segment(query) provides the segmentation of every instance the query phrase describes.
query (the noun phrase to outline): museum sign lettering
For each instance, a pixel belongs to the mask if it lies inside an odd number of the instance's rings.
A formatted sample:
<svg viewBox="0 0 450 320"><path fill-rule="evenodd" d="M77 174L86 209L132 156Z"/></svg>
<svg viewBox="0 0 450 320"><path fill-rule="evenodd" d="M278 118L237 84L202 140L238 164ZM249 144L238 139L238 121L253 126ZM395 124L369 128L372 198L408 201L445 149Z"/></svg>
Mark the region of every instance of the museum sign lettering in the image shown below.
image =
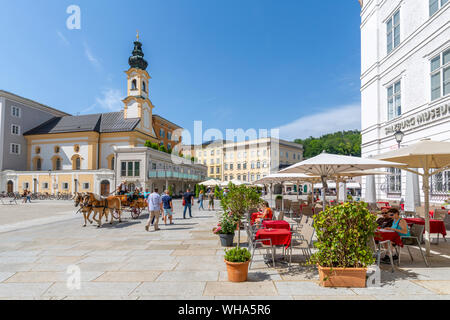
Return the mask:
<svg viewBox="0 0 450 320"><path fill-rule="evenodd" d="M394 124L390 125L385 128L385 134L388 135L392 134L399 130L403 131L412 128L424 125L435 120L441 119L450 116L450 104L446 104L441 106L431 108L431 109L421 112L416 115L409 117Z"/></svg>

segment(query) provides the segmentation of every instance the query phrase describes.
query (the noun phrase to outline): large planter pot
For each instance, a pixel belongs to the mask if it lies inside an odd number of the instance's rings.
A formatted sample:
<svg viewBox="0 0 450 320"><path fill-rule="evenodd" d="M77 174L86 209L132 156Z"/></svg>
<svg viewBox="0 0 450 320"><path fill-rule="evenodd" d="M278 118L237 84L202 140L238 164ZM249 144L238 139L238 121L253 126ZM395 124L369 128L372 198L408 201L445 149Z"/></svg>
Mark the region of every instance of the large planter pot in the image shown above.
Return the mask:
<svg viewBox="0 0 450 320"><path fill-rule="evenodd" d="M325 268L318 265L320 280L320 285L324 287L335 287L358 288L366 288L366 280L367 268Z"/></svg>
<svg viewBox="0 0 450 320"><path fill-rule="evenodd" d="M235 263L229 262L225 260L226 266L227 264L228 280L231 282L243 282L247 281L248 273L248 269L250 261L249 261L242 263Z"/></svg>
<svg viewBox="0 0 450 320"><path fill-rule="evenodd" d="M220 234L221 245L224 247L232 247L234 244L234 238L235 234Z"/></svg>

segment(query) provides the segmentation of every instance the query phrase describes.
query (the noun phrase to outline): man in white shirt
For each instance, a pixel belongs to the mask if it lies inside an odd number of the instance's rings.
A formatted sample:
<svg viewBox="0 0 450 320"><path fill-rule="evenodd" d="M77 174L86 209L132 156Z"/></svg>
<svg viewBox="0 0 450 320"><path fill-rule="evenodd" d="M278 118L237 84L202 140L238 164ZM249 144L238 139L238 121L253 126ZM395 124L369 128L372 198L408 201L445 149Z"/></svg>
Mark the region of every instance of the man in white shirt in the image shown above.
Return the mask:
<svg viewBox="0 0 450 320"><path fill-rule="evenodd" d="M150 215L146 225L145 228L146 231L149 231L150 225L153 218L155 218L155 222L154 225L155 231L161 230L158 227L159 218L161 213L163 209L163 204L157 188L155 188L153 193L149 195L147 199L148 205L148 209L150 213Z"/></svg>

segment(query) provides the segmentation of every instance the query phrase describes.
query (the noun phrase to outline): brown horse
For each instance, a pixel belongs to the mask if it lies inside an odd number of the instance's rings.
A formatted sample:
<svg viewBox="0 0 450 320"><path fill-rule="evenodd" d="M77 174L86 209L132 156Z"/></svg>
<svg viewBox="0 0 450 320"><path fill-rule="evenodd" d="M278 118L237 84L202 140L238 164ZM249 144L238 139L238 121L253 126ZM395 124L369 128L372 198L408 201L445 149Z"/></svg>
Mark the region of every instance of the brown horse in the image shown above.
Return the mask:
<svg viewBox="0 0 450 320"><path fill-rule="evenodd" d="M115 196L111 196L104 198L92 193L86 193L88 194L84 197L86 206L91 208L94 213L94 219L95 221L95 216L99 215L98 223L98 227L101 227L102 221L103 216L105 216L108 222L108 214L111 213L111 220L110 222L112 225L114 218L119 219L119 223L122 222L121 217L122 212L121 205L121 199Z"/></svg>
<svg viewBox="0 0 450 320"><path fill-rule="evenodd" d="M71 199L75 201L75 207L80 207L79 212L83 212L84 222L83 228L87 226L87 221L89 221L91 225L94 221L90 219L90 217L92 213L92 208L86 205L86 198L85 200L86 195L80 193L76 193L73 199ZM94 220L96 220L94 215Z"/></svg>

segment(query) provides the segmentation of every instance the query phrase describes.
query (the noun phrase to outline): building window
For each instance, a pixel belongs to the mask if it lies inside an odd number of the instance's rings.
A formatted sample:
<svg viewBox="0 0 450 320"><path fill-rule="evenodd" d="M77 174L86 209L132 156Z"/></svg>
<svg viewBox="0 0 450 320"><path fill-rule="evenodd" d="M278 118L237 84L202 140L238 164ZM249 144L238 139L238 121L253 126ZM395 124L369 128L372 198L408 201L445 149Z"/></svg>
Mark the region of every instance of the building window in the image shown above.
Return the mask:
<svg viewBox="0 0 450 320"><path fill-rule="evenodd" d="M255 169L255 164L253 161L251 164L251 169Z"/></svg>
<svg viewBox="0 0 450 320"><path fill-rule="evenodd" d="M429 0L429 9L430 17L432 16L450 0Z"/></svg>
<svg viewBox="0 0 450 320"><path fill-rule="evenodd" d="M431 100L433 101L439 98L450 94L450 49L448 49L431 60Z"/></svg>
<svg viewBox="0 0 450 320"><path fill-rule="evenodd" d="M121 164L121 176L124 177L136 177L140 176L140 162L138 161L122 161Z"/></svg>
<svg viewBox="0 0 450 320"><path fill-rule="evenodd" d="M59 146L55 146L54 151L55 153L59 153L60 151L60 147Z"/></svg>
<svg viewBox="0 0 450 320"><path fill-rule="evenodd" d="M75 170L80 170L81 168L81 160L78 156L75 160Z"/></svg>
<svg viewBox="0 0 450 320"><path fill-rule="evenodd" d="M145 81L143 81L142 84L143 92L147 92L146 85Z"/></svg>
<svg viewBox="0 0 450 320"><path fill-rule="evenodd" d="M133 79L132 82L131 86L131 90L137 90L137 83L136 79Z"/></svg>
<svg viewBox="0 0 450 320"><path fill-rule="evenodd" d="M226 174L224 177L224 181L228 181L228 176Z"/></svg>
<svg viewBox="0 0 450 320"><path fill-rule="evenodd" d="M237 165L237 169L240 170L241 170L241 165L239 162Z"/></svg>
<svg viewBox="0 0 450 320"><path fill-rule="evenodd" d="M12 124L11 127L11 134L16 135L20 135L20 126Z"/></svg>
<svg viewBox="0 0 450 320"><path fill-rule="evenodd" d="M164 129L160 129L160 137L163 138L165 137L165 133Z"/></svg>
<svg viewBox="0 0 450 320"><path fill-rule="evenodd" d="M115 157L112 157L110 162L110 166L111 170L115 170Z"/></svg>
<svg viewBox="0 0 450 320"><path fill-rule="evenodd" d="M42 184L42 189L48 190L49 188L49 184L45 182L45 183Z"/></svg>
<svg viewBox="0 0 450 320"><path fill-rule="evenodd" d="M214 167L210 167L210 174L214 174Z"/></svg>
<svg viewBox="0 0 450 320"><path fill-rule="evenodd" d="M220 174L220 167L216 167L216 174Z"/></svg>
<svg viewBox="0 0 450 320"><path fill-rule="evenodd" d="M386 23L387 29L387 52L388 54L393 51L393 49L397 48L400 43L400 10L398 10L388 19Z"/></svg>
<svg viewBox="0 0 450 320"><path fill-rule="evenodd" d="M88 190L90 188L90 184L88 183L83 183L83 188L84 190Z"/></svg>
<svg viewBox="0 0 450 320"><path fill-rule="evenodd" d="M388 120L391 120L401 115L401 82L399 81L392 85L387 88L388 104Z"/></svg>
<svg viewBox="0 0 450 320"><path fill-rule="evenodd" d="M170 143L168 143L167 147L169 151L172 150L172 147Z"/></svg>
<svg viewBox="0 0 450 320"><path fill-rule="evenodd" d="M61 158L58 157L57 159L56 157L54 170L58 170L58 171L62 169Z"/></svg>
<svg viewBox="0 0 450 320"><path fill-rule="evenodd" d="M63 182L62 185L62 189L64 190L68 190L69 188L69 183L65 182Z"/></svg>
<svg viewBox="0 0 450 320"><path fill-rule="evenodd" d="M243 170L247 170L247 163L244 163L243 166Z"/></svg>
<svg viewBox="0 0 450 320"><path fill-rule="evenodd" d="M230 170L233 170L234 166L233 164L230 164Z"/></svg>
<svg viewBox="0 0 450 320"><path fill-rule="evenodd" d="M387 177L387 187L388 193L397 193L395 194L401 193L401 170L397 168L389 168L388 170L389 174Z"/></svg>
<svg viewBox="0 0 450 320"><path fill-rule="evenodd" d="M237 178L237 180L241 181L241 175L238 175Z"/></svg>
<svg viewBox="0 0 450 320"><path fill-rule="evenodd" d="M243 175L243 181L246 182L247 182L247 175Z"/></svg>
<svg viewBox="0 0 450 320"><path fill-rule="evenodd" d="M172 140L172 133L170 132L167 133L167 138L170 140Z"/></svg>
<svg viewBox="0 0 450 320"><path fill-rule="evenodd" d="M430 180L431 192L431 193L436 194L441 193L448 194L450 191L450 171L446 171L432 176Z"/></svg>
<svg viewBox="0 0 450 320"><path fill-rule="evenodd" d="M35 152L36 154L40 154L41 152L41 148L40 147L36 147Z"/></svg>
<svg viewBox="0 0 450 320"><path fill-rule="evenodd" d="M13 154L20 155L20 146L21 145L12 143L10 146L10 152Z"/></svg>
<svg viewBox="0 0 450 320"><path fill-rule="evenodd" d="M258 160L257 164L257 168L260 169L261 168L261 164Z"/></svg>
<svg viewBox="0 0 450 320"><path fill-rule="evenodd" d="M28 190L29 188L29 184L30 183L26 182L24 184L24 189Z"/></svg>
<svg viewBox="0 0 450 320"><path fill-rule="evenodd" d="M21 116L21 108L13 106L11 108L11 115L14 117L20 118Z"/></svg>
<svg viewBox="0 0 450 320"><path fill-rule="evenodd" d="M42 160L39 158L37 158L36 161L36 169L37 171L41 171L42 169Z"/></svg>
<svg viewBox="0 0 450 320"><path fill-rule="evenodd" d="M74 147L74 151L75 153L79 153L80 151L80 146L79 145L75 145Z"/></svg>

